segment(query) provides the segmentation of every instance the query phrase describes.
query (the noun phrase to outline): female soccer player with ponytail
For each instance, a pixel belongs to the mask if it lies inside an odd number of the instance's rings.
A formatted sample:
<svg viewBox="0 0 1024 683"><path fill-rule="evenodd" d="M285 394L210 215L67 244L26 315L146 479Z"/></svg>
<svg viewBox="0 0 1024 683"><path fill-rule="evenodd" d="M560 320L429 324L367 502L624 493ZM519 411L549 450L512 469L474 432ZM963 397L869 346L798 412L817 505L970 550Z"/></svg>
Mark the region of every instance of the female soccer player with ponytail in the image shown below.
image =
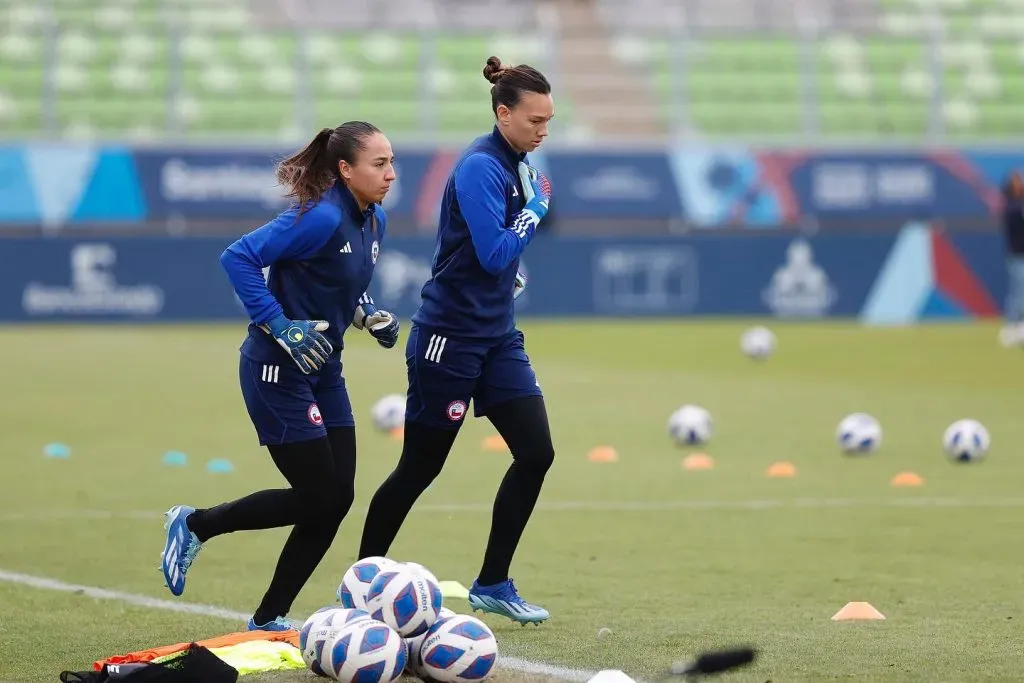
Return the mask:
<svg viewBox="0 0 1024 683"><path fill-rule="evenodd" d="M508 575L513 555L533 510L554 454L544 400L524 347L524 335L515 326L513 298L523 285L518 276L518 259L547 213L551 190L546 178L530 167L526 156L543 142L554 112L550 86L544 75L527 65L507 66L491 56L482 73L492 83L491 98L496 124L491 134L476 139L455 165L443 197L431 278L425 283L406 347L408 388L403 450L397 467L372 498L362 537L359 557L386 555L403 522L417 499L440 472L472 400L476 415L489 418L512 451L513 461L501 484L494 504L491 530L481 570L469 593L471 607L506 616L521 623L540 623L549 617L547 610L522 600Z"/></svg>
<svg viewBox="0 0 1024 683"><path fill-rule="evenodd" d="M247 626L249 630L283 630L295 627L284 619L299 592L326 553L353 501L356 452L355 428L340 358L344 334L349 325L366 330L386 349L396 345L400 323L390 313L377 309L366 293L386 230L387 218L380 204L396 177L391 143L376 127L366 122L349 122L333 129L324 128L306 148L280 163L277 176L296 203L262 227L240 238L223 252L220 261L252 321L241 351L239 372L242 396L261 445L265 446L291 488L262 491L204 510L178 504L169 510L162 568L167 586L175 596L183 593L187 571L204 543L215 536L243 530L292 527L269 587ZM265 280L262 270L269 265L269 278Z"/></svg>

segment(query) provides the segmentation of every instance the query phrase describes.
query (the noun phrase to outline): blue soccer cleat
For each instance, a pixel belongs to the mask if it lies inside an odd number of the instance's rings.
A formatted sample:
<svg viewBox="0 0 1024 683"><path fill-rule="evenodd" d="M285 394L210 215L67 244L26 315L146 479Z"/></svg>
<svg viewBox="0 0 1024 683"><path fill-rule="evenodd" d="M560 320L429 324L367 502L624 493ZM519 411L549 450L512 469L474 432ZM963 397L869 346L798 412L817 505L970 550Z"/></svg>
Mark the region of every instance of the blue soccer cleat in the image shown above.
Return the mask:
<svg viewBox="0 0 1024 683"><path fill-rule="evenodd" d="M254 631L259 630L266 631L279 632L293 630L299 630L302 626L283 617L279 617L265 624L259 625L255 624L253 616L249 618L246 627L246 631Z"/></svg>
<svg viewBox="0 0 1024 683"><path fill-rule="evenodd" d="M171 508L165 515L166 542L161 557L162 561L161 565L166 585L174 596L180 596L184 591L187 571L202 548L202 544L186 524L187 517L195 510L190 506L178 505Z"/></svg>
<svg viewBox="0 0 1024 683"><path fill-rule="evenodd" d="M488 612L505 616L523 625L530 623L537 625L549 618L549 612L541 607L528 603L520 597L511 579L489 586L480 586L476 580L469 591L469 604L474 611Z"/></svg>

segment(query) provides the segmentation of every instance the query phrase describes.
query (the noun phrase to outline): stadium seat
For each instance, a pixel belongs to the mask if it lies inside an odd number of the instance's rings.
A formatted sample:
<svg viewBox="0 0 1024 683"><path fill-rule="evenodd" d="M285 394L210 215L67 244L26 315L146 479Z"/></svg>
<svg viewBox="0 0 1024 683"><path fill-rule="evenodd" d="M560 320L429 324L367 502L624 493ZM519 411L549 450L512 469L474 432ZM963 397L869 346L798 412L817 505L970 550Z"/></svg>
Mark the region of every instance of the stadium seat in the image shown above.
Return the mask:
<svg viewBox="0 0 1024 683"><path fill-rule="evenodd" d="M305 0L302 22L282 14L282 3L257 0L56 0L38 5L15 0L0 0L0 128L14 136L44 136L52 130L75 136L175 136L200 139L238 136L298 137L306 130L360 117L377 122L396 138L429 130L459 136L488 127L491 118L481 66L489 54L546 67L549 46L528 28L535 19L532 2L517 2L510 11L497 12L495 3L464 0L350 0L341 14L332 0ZM675 127L708 136L800 136L810 131L835 137L925 136L938 121L953 139L978 139L1017 133L1017 111L1024 103L1024 12L1024 0L842 0L805 6L790 0L596 0L595 11L611 36L607 40L612 56L649 85L653 103ZM586 120L574 121L572 97L559 93L558 122L585 129ZM820 31L816 40L801 38L812 15ZM937 91L936 67L942 71L941 91Z"/></svg>
<svg viewBox="0 0 1024 683"><path fill-rule="evenodd" d="M686 128L711 136L762 135L796 136L806 134L809 124L828 137L922 136L929 133L934 110L953 139L976 139L1013 133L1012 110L1024 104L1024 79L1020 78L1024 54L1022 4L1019 0L884 0L879 3L854 0L826 4L833 10L817 40L802 43L798 17L793 16L794 3L760 3L757 8L750 0L730 0L727 4L696 0L683 4L687 11L683 18L674 0L645 0L642 18L628 19L625 5L617 0L598 0L609 29L616 33L613 52L618 58L648 72L670 118L684 116ZM942 92L936 93L933 57L942 71ZM941 26L947 33L935 44L930 32ZM789 30L779 30L781 17L790 21ZM724 5L745 11L723 13ZM941 96L941 107L935 111L935 94Z"/></svg>

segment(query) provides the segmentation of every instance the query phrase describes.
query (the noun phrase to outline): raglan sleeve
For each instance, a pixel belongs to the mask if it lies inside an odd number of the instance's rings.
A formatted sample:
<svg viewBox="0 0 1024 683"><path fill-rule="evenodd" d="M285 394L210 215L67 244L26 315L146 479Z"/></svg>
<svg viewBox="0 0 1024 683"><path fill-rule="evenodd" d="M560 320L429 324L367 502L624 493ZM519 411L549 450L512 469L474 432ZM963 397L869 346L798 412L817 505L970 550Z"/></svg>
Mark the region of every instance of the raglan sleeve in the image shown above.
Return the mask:
<svg viewBox="0 0 1024 683"><path fill-rule="evenodd" d="M455 187L460 209L467 223L476 254L483 268L491 274L499 273L520 256L536 231L536 221L530 212L521 212L514 216L511 225L505 225L506 205L505 174L498 161L486 154L473 154L464 160L455 173Z"/></svg>
<svg viewBox="0 0 1024 683"><path fill-rule="evenodd" d="M316 254L328 241L340 222L340 211L333 205L322 203L314 206L300 216L296 210L289 209L268 223L238 239L223 251L219 260L239 298L253 323L263 324L283 314L283 308L268 289L262 269L280 261L304 259Z"/></svg>

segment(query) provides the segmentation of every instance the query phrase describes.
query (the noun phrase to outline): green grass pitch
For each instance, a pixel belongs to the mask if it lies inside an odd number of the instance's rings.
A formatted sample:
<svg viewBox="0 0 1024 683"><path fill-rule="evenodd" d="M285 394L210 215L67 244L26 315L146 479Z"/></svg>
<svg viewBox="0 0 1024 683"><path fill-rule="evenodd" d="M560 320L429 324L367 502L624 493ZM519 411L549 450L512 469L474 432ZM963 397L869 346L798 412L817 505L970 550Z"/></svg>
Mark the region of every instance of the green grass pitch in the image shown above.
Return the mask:
<svg viewBox="0 0 1024 683"><path fill-rule="evenodd" d="M729 680L1006 680L1019 676L1024 548L1021 543L1024 356L997 346L994 324L868 330L850 323L774 323L780 350L765 363L752 362L738 352L739 334L750 322L578 323L526 322L522 328L548 402L558 456L512 571L525 597L546 606L554 617L538 629L487 616L504 654L587 671L614 667L649 681L673 661L709 648L749 642L761 650L757 664ZM163 537L160 513L176 502L208 505L284 482L257 444L237 390L237 352L242 326L90 327L41 326L0 328L3 495L0 499L0 570L169 599L157 567ZM229 632L242 625L0 581L0 681L55 681L62 669L82 669L103 656ZM427 564L440 578L471 582L478 570L489 524L489 506L509 457L479 447L492 430L486 420L467 422L446 469L414 510L391 555ZM367 412L377 396L405 390L402 349L385 351L355 332L345 353L345 370L360 424L357 502L329 554L301 595L292 616L301 617L333 601L337 582L354 557L367 501L397 460L400 444L373 430ZM261 597L287 530L235 534L212 540L194 565L184 600L249 612ZM688 453L670 444L664 426L671 410L687 401L704 405L715 416L716 434L706 449L717 465L710 471L684 471L679 462ZM993 449L982 463L956 466L944 457L940 443L944 427L962 416L980 419L992 433ZM833 430L841 417L856 410L874 413L884 428L882 449L869 458L838 455ZM885 621L836 623L829 618L848 601L868 601L888 617ZM585 456L596 445L612 445L621 454L617 463L593 464ZM915 471L926 481L921 488L892 488L890 478L900 471ZM767 478L765 468L782 459L797 466L794 479ZM53 440L72 446L70 459L44 459L41 447ZM189 454L187 468L165 468L160 457L172 448ZM230 474L209 474L203 466L211 458L229 458L237 468ZM308 671L252 677L254 681L312 681ZM522 675L501 670L495 680L523 680Z"/></svg>

